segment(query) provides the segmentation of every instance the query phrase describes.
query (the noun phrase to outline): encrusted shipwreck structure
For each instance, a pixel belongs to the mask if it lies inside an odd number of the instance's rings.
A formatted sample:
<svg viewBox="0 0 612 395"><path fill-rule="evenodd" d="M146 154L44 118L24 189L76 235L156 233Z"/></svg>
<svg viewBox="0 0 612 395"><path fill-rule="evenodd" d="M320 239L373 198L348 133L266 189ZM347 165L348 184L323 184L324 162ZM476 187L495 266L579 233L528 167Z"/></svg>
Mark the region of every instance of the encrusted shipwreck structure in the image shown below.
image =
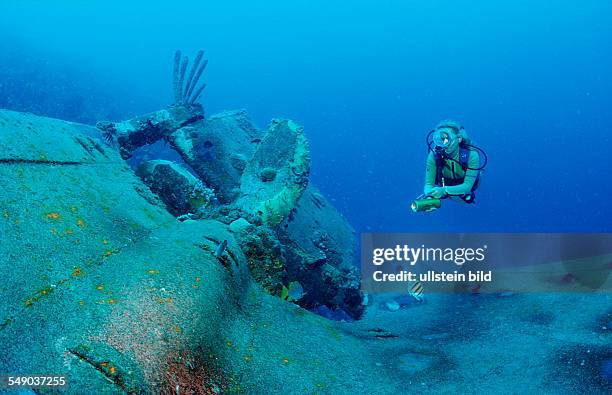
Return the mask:
<svg viewBox="0 0 612 395"><path fill-rule="evenodd" d="M43 373L68 376L67 393L150 393L340 393L348 387L359 390L389 384L374 368L373 349L358 338L344 333L339 324L308 312L281 297L306 307L326 306L359 317L363 308L353 264L353 230L308 180L309 168L308 144L301 127L289 120L274 120L265 131L257 128L243 111L226 112L206 118L197 98L202 90L197 81L206 63L199 54L189 74L186 60L176 61L176 103L169 108L124 122L99 124L110 145L101 141L99 128L0 109L0 247L0 275L7 280L0 284L0 372L18 375ZM166 140L183 157L184 164L161 160L143 162L135 173L125 161L137 148L160 139ZM299 281L304 294L286 296L286 289Z"/></svg>
<svg viewBox="0 0 612 395"><path fill-rule="evenodd" d="M175 103L169 108L119 123L102 122L98 124L108 140L115 140L123 158L127 159L140 147L164 139L179 153L186 165L160 160L143 162L136 173L163 202L169 212L183 220L216 219L238 230L237 235L247 256L253 276L272 294L281 295L282 287L293 281L300 281L305 292L297 303L310 309L322 305L332 309L342 309L357 319L362 312L362 297L354 264L354 237L352 228L309 181L310 160L308 143L301 126L289 120L273 120L266 130L257 129L245 111L228 111L205 119L203 106L197 102L205 85L197 86L207 62L199 51L188 74L188 59L177 51L174 61L174 85ZM276 247L272 249L261 246L270 243Z"/></svg>

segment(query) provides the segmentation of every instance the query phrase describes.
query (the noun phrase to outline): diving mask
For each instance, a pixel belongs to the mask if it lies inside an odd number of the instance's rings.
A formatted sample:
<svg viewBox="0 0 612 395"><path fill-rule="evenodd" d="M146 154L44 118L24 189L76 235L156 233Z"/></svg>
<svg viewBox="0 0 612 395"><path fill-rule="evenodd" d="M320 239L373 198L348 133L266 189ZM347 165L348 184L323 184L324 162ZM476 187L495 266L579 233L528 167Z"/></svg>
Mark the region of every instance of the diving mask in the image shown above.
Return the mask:
<svg viewBox="0 0 612 395"><path fill-rule="evenodd" d="M444 150L448 152L450 147L451 151L454 146L457 139L455 134L450 131L449 129L445 128L441 128L434 131L433 136L433 142L435 146L436 150Z"/></svg>

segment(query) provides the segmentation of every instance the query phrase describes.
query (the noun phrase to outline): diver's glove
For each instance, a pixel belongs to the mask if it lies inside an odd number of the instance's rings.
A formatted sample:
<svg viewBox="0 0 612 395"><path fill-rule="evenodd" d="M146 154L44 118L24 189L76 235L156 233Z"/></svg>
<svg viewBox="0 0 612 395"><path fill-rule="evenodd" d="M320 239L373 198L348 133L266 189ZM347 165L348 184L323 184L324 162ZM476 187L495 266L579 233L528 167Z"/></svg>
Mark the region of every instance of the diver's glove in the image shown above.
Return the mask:
<svg viewBox="0 0 612 395"><path fill-rule="evenodd" d="M427 195L438 199L443 198L448 195L444 187L434 187Z"/></svg>

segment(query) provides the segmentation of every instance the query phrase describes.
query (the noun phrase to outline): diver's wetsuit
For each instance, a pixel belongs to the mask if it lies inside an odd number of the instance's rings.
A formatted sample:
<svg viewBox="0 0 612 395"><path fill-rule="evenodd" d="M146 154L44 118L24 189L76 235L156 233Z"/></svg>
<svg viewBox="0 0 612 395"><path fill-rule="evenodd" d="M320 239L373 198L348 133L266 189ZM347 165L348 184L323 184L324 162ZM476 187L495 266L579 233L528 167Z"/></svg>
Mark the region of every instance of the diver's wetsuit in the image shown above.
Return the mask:
<svg viewBox="0 0 612 395"><path fill-rule="evenodd" d="M478 153L475 149L470 150L467 164L468 169L466 173L459 163L459 157L460 151L458 148L452 156L456 161L445 159L442 173L445 183L445 191L451 196L456 196L467 195L471 193L480 171L474 169L478 169L480 165L480 158ZM432 191L434 187L443 185L436 185L436 160L433 152L430 151L427 158L425 184L424 192L427 194Z"/></svg>

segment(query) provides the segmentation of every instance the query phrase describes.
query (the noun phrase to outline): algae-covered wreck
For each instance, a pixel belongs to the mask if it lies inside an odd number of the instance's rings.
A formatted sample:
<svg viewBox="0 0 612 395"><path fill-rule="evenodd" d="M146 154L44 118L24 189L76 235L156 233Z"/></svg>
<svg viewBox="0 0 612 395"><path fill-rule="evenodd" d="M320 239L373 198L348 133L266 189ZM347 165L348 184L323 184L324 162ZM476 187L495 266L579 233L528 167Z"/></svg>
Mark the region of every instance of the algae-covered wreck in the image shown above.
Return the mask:
<svg viewBox="0 0 612 395"><path fill-rule="evenodd" d="M295 303L309 309L319 306L342 310L357 319L363 311L362 298L354 265L354 230L309 181L309 148L302 128L291 120L273 120L266 130L259 130L244 111L232 111L207 117L197 100L204 87L197 82L206 64L200 52L190 71L177 52L174 79L175 103L166 109L120 123L101 122L95 127L4 110L0 110L0 181L3 187L0 224L1 275L15 280L0 284L0 322L1 372L61 374L68 377L70 391L147 393L152 392L191 393L286 391L283 383L294 382L296 393L333 392L363 382L376 383L376 374L363 372L368 357L355 364L353 354L362 347L357 339L341 333L328 321L278 297L289 283L299 282L304 291ZM135 172L124 162L137 148L164 139L184 159L182 164L162 160L146 161ZM329 376L340 365L343 374Z"/></svg>
<svg viewBox="0 0 612 395"><path fill-rule="evenodd" d="M101 122L97 125L108 141L115 142L123 159L127 159L140 147L164 139L180 155L185 165L163 160L151 160L141 163L136 173L160 199L169 212L181 219L214 219L228 225L238 239L255 279L261 281L270 293L278 295L283 285L293 281L300 281L306 291L299 303L306 308L324 305L333 309L343 309L357 319L363 310L357 275L354 268L354 237L352 228L309 181L310 164L309 147L302 127L290 120L273 120L266 130L257 129L245 111L228 111L205 119L203 106L196 102L205 85L196 88L207 61L202 60L203 52L199 51L188 75L188 59L176 51L173 76L175 103L166 109L119 123Z"/></svg>

